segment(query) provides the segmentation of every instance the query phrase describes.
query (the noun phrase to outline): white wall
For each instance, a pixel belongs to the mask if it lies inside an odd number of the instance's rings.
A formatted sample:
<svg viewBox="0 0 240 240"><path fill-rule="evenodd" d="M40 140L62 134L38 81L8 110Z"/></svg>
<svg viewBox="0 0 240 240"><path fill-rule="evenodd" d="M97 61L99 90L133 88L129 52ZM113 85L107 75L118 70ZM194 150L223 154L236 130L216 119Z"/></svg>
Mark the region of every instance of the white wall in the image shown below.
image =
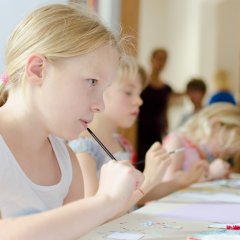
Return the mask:
<svg viewBox="0 0 240 240"><path fill-rule="evenodd" d="M198 75L199 69L198 65L199 59L199 40L200 13L199 6L201 1L183 0L180 1L176 0L141 0L139 32L139 60L148 70L149 66L149 58L152 50L157 47L165 47L169 53L169 59L164 74L164 76L173 88L179 90L183 90L185 83L191 75Z"/></svg>
<svg viewBox="0 0 240 240"><path fill-rule="evenodd" d="M140 63L149 70L149 57L152 50L157 47L164 47L168 49L169 53L169 60L163 75L170 85L177 90L183 90L187 81L193 76L203 76L209 82L208 85L210 92L212 89L211 79L215 70L219 68L224 68L230 72L233 83L233 89L236 95L239 88L239 72L240 18L240 0L154 0L140 0L139 39L139 49L138 54ZM4 71L4 51L9 34L22 18L33 9L45 4L58 2L65 3L69 1L65 0L36 0L32 1L26 0L0 0L0 7L1 11L0 20L0 73ZM110 28L116 32L119 31L120 0L99 0L99 14Z"/></svg>
<svg viewBox="0 0 240 240"><path fill-rule="evenodd" d="M1 0L0 3L1 14L0 15L0 75L4 70L4 60L5 48L7 41L8 38L11 32L22 18L25 16L35 8L50 3L66 3L69 1L65 0L31 0L33 1L25 0Z"/></svg>
<svg viewBox="0 0 240 240"><path fill-rule="evenodd" d="M239 69L240 65L239 60L240 34L240 1L238 0L222 1L218 6L218 18L219 26L218 39L217 60L217 66L220 68L225 68L230 72L231 78L233 81L233 92L237 93L236 91L240 92Z"/></svg>
<svg viewBox="0 0 240 240"><path fill-rule="evenodd" d="M230 74L233 84L232 89L236 97L240 97L240 84L239 73L240 65L239 61L240 31L240 0L145 0L141 0L139 32L139 60L149 71L149 59L151 51L157 47L163 47L167 49L170 56L163 77L175 90L180 91L184 90L187 82L191 77L197 76L202 77L207 82L209 95L214 89L212 79L214 72L219 69L227 70ZM169 109L168 113L170 130L176 127L183 108L176 106Z"/></svg>
<svg viewBox="0 0 240 240"><path fill-rule="evenodd" d="M239 90L239 49L240 41L239 37L240 29L240 17L239 13L240 9L240 0L219 0L209 1L205 0L202 5L201 37L202 41L201 50L200 61L201 59L200 68L200 72L209 79L209 91L212 91L214 88L212 81L212 77L214 73L217 69L224 69L228 71L232 80L232 89L236 96Z"/></svg>
<svg viewBox="0 0 240 240"><path fill-rule="evenodd" d="M157 47L164 47L168 49L170 57L164 72L164 77L171 86L177 90L183 90L187 81L193 76L203 76L208 83L209 91L213 88L211 81L213 74L217 69L222 68L230 72L233 82L233 89L236 95L239 87L239 49L240 41L239 37L240 27L240 0L182 0L141 0L139 34L139 61L149 70L149 57L152 50Z"/></svg>

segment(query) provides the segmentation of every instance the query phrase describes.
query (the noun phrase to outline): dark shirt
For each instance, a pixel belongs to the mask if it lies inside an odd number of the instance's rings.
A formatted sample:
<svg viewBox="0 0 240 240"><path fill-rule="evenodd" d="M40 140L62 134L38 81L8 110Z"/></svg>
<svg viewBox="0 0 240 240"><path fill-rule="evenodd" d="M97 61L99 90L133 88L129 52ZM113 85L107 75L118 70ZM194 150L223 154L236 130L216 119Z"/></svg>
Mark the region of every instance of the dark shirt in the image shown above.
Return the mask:
<svg viewBox="0 0 240 240"><path fill-rule="evenodd" d="M137 144L138 160L140 161L144 160L146 152L155 141L161 141L164 136L167 132L168 128L167 117L167 112L168 100L170 95L172 91L171 86L165 85L161 88L154 88L150 86L145 89L142 94L143 104L140 109L140 113L138 121L138 140ZM143 170L145 164L139 166L139 170Z"/></svg>

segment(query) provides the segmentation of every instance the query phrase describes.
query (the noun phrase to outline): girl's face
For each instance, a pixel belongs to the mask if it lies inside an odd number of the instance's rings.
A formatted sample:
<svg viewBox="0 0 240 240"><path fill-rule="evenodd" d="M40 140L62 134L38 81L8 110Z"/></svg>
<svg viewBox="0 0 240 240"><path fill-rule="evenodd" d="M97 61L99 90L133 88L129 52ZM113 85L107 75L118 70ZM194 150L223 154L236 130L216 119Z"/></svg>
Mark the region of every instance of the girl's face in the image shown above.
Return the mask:
<svg viewBox="0 0 240 240"><path fill-rule="evenodd" d="M81 131L85 130L87 126L92 120L95 112L103 111L104 107L103 98L103 92L111 83L117 69L119 56L116 50L110 46L104 46L90 53L75 57L60 60L53 64L49 63L46 68L44 80L40 90L36 92L36 106L39 111L39 116L47 129L47 131L65 139L73 139L77 137Z"/></svg>
<svg viewBox="0 0 240 240"><path fill-rule="evenodd" d="M129 81L126 79L121 82L121 80L115 82L105 91L104 96L105 110L103 113L115 123L117 127L121 127L126 128L131 127L134 122L138 116L139 112L139 108L142 104L142 100L140 96L142 89L141 78L138 73L136 79L133 81Z"/></svg>
<svg viewBox="0 0 240 240"><path fill-rule="evenodd" d="M222 126L220 126L216 129L215 129L210 139L208 144L208 148L214 158L217 158L228 159L232 157L238 152L240 151L240 147L236 145L235 139L237 139L237 134L236 129L229 130Z"/></svg>

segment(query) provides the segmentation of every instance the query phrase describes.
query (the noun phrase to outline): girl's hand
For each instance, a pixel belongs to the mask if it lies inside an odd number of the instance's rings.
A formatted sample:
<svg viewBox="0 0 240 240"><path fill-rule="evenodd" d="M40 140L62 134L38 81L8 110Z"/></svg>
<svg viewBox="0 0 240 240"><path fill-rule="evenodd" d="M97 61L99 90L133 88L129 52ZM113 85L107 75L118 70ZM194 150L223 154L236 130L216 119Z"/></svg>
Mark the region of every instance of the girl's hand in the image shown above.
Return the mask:
<svg viewBox="0 0 240 240"><path fill-rule="evenodd" d="M176 173L175 178L183 187L186 187L194 183L204 181L208 178L209 165L207 161L203 160L198 160L200 161L195 162L192 166L188 171L180 171Z"/></svg>
<svg viewBox="0 0 240 240"><path fill-rule="evenodd" d="M104 195L108 197L111 202L117 203L117 211L121 211L128 201L135 190L139 189L142 184L144 180L143 174L132 166L128 161L121 161L117 162L113 160L103 165L100 176L99 187L97 195Z"/></svg>
<svg viewBox="0 0 240 240"><path fill-rule="evenodd" d="M159 142L155 142L146 153L145 163L144 174L146 181L150 181L148 182L153 185L153 187L157 185L161 182L166 170L170 164L171 160L171 158L168 153L161 145Z"/></svg>
<svg viewBox="0 0 240 240"><path fill-rule="evenodd" d="M216 159L210 164L209 175L209 179L211 180L225 178L229 177L231 171L230 166L230 164L225 161L224 160L219 158L220 159Z"/></svg>

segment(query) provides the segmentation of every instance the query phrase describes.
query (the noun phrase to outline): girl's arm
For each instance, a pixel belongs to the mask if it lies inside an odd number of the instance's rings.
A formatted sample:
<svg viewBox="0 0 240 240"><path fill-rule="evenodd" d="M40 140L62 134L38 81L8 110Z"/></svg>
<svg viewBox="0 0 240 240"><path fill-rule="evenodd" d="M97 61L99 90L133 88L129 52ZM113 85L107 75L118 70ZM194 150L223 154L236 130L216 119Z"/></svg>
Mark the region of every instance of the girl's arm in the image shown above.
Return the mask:
<svg viewBox="0 0 240 240"><path fill-rule="evenodd" d="M98 180L97 174L96 159L91 155L86 152L82 152L77 154L78 162L79 163L81 168L84 181L84 195L85 197L89 197L95 195L97 191L99 183L99 178Z"/></svg>
<svg viewBox="0 0 240 240"><path fill-rule="evenodd" d="M13 219L0 220L0 239L5 240L17 240L19 239L30 240L34 239L39 240L43 239L48 240L60 240L75 239L88 232L88 231L104 222L112 216L112 212L116 210L116 205L113 200L112 200L106 196L94 196L94 197L77 201L66 205L60 208L34 215L21 217Z"/></svg>
<svg viewBox="0 0 240 240"><path fill-rule="evenodd" d="M103 223L114 216L123 209L130 197L133 191L141 186L143 179L143 175L135 169L122 163L118 163L111 161L103 166L98 192L95 196L70 203L62 207L41 213L13 219L0 220L0 239L8 240L22 239L27 240L33 239L58 240L75 239L83 235L93 228Z"/></svg>
<svg viewBox="0 0 240 240"><path fill-rule="evenodd" d="M142 198L153 189L162 181L162 177L164 176L165 172L171 161L171 159L165 149L164 150L159 142L155 142L146 153L145 164L144 172L143 172L145 179L141 187L142 191L138 191L140 190L134 192L125 209L125 213L128 210Z"/></svg>
<svg viewBox="0 0 240 240"><path fill-rule="evenodd" d="M180 171L174 175L173 179L163 182L159 184L147 194L139 201L139 204L142 205L149 201L151 201L159 199L179 190L189 186L189 185L198 181L205 175L208 170L208 163L205 161L196 161L198 162L194 163L190 170L186 171L187 172Z"/></svg>
<svg viewBox="0 0 240 240"><path fill-rule="evenodd" d="M145 204L147 202L157 200L164 197L168 195L185 187L185 185L182 185L181 182L177 181L175 178L168 181L162 182L157 186L140 199L138 203L140 206Z"/></svg>

